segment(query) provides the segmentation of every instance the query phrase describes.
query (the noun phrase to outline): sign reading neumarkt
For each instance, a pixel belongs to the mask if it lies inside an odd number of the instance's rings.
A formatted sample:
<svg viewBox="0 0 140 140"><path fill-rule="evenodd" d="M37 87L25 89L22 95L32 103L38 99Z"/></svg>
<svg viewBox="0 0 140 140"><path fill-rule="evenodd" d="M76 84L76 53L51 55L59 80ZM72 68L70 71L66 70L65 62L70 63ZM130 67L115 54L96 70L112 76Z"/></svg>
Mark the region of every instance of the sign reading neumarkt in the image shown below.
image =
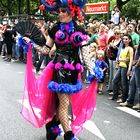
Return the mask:
<svg viewBox="0 0 140 140"><path fill-rule="evenodd" d="M99 14L108 13L108 7L109 9L108 2L98 2L100 3L96 3L86 4L84 10L85 14Z"/></svg>

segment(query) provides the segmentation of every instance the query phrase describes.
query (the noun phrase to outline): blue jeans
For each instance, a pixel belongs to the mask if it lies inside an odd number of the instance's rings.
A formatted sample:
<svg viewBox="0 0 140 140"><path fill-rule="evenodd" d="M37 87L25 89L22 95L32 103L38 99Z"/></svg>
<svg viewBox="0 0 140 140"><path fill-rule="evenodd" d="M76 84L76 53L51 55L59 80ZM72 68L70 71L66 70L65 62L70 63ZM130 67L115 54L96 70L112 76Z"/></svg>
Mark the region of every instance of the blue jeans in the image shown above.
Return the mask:
<svg viewBox="0 0 140 140"><path fill-rule="evenodd" d="M20 56L20 46L16 45L16 54L19 59Z"/></svg>
<svg viewBox="0 0 140 140"><path fill-rule="evenodd" d="M17 44L13 43L12 48L12 58L16 58L17 55L16 50L16 45Z"/></svg>
<svg viewBox="0 0 140 140"><path fill-rule="evenodd" d="M140 65L139 67L135 67L135 73L136 87L139 99L139 104L140 102Z"/></svg>
<svg viewBox="0 0 140 140"><path fill-rule="evenodd" d="M134 102L136 90L136 86L135 75L134 70L133 68L132 74L129 85L129 90L128 97L127 101L131 104L135 103Z"/></svg>
<svg viewBox="0 0 140 140"><path fill-rule="evenodd" d="M128 85L127 74L127 70L129 69L121 67L117 70L117 71L114 77L113 82L113 99L117 99L118 98L118 94L119 84L118 84L121 79L122 93L122 101L125 102L128 96Z"/></svg>
<svg viewBox="0 0 140 140"><path fill-rule="evenodd" d="M113 82L112 82L115 74L116 70L115 71L116 61L114 60L109 60L109 79L108 90L113 90Z"/></svg>
<svg viewBox="0 0 140 140"><path fill-rule="evenodd" d="M129 95L128 93L129 96L127 100L130 104L133 104L134 103L136 91L137 91L138 95L138 101L140 104L140 67L136 67L133 69L133 73L130 81L129 90Z"/></svg>

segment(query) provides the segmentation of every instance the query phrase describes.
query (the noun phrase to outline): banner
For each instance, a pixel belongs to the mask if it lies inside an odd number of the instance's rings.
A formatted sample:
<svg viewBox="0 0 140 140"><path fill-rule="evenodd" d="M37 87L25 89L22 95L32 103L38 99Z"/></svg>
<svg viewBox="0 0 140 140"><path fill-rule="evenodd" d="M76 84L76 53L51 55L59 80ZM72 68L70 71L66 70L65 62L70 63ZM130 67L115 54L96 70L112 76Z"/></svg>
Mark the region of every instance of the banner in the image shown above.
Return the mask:
<svg viewBox="0 0 140 140"><path fill-rule="evenodd" d="M96 3L86 4L84 10L85 14L97 14L108 13L108 9L109 7L108 2L98 2L100 3Z"/></svg>

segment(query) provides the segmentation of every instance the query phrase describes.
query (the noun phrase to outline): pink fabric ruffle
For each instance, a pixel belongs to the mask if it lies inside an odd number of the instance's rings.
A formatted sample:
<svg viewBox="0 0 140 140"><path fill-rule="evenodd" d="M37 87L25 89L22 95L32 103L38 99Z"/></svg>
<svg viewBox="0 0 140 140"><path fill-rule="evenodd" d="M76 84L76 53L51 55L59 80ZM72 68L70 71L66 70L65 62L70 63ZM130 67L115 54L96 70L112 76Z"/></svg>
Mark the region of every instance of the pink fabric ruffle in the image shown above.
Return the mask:
<svg viewBox="0 0 140 140"><path fill-rule="evenodd" d="M32 60L32 52L30 44L29 43L27 57L27 62L25 76L25 81L24 85L25 85L24 89L24 93L22 105L21 113L23 117L33 125L33 126L38 128L43 126L46 123L52 120L55 110L54 93L47 89L48 82L52 80L53 72L52 68L50 67L54 64L51 63L46 67L40 76L39 76L37 80L33 71L32 72L33 67Z"/></svg>
<svg viewBox="0 0 140 140"><path fill-rule="evenodd" d="M73 94L71 97L71 101L73 116L73 122L72 120L71 126L72 130L75 135L78 135L81 130L82 130L83 126L83 125L86 121L91 119L96 103L97 86L97 82L95 79L86 90L82 89L82 91L81 91L77 94Z"/></svg>

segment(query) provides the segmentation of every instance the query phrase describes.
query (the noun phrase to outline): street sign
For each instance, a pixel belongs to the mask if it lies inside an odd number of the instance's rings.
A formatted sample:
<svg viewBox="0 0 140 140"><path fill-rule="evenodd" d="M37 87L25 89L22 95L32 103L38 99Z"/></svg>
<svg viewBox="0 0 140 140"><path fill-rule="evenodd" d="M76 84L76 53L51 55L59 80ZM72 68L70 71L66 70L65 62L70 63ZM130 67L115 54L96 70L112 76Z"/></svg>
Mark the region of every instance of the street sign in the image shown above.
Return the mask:
<svg viewBox="0 0 140 140"><path fill-rule="evenodd" d="M99 14L108 13L108 10L109 6L108 2L98 2L100 3L96 3L86 4L84 10L85 14Z"/></svg>

